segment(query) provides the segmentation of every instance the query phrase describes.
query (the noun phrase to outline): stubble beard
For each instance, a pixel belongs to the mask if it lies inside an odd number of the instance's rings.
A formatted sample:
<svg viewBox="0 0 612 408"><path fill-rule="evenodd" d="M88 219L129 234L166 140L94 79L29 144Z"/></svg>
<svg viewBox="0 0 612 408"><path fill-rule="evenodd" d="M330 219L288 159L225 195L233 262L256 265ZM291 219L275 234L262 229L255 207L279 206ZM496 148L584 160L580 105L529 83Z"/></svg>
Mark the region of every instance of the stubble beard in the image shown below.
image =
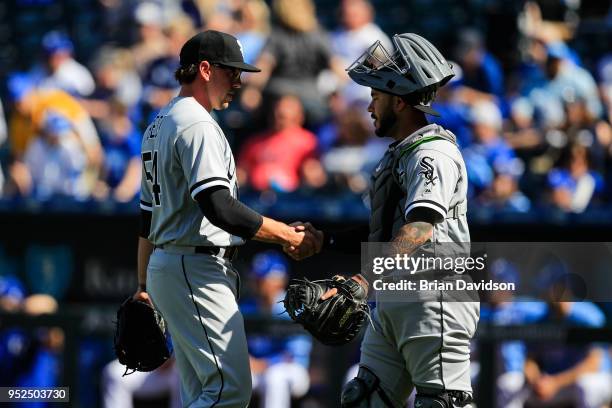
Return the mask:
<svg viewBox="0 0 612 408"><path fill-rule="evenodd" d="M375 134L379 137L385 137L389 136L390 130L396 125L397 119L394 113L389 110L382 115L377 118L379 125L375 130Z"/></svg>

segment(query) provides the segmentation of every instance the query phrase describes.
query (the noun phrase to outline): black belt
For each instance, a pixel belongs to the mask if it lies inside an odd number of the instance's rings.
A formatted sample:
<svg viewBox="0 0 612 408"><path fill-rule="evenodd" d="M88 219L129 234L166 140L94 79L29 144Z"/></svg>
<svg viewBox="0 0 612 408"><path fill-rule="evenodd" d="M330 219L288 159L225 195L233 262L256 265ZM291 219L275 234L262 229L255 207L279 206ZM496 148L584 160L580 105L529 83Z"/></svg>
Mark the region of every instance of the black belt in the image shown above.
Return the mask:
<svg viewBox="0 0 612 408"><path fill-rule="evenodd" d="M219 256L225 259L232 260L236 257L238 250L237 246L222 247L216 246L179 246L168 244L164 245L155 245L155 248L163 249L170 252L184 253L187 254L191 253L204 254Z"/></svg>
<svg viewBox="0 0 612 408"><path fill-rule="evenodd" d="M208 254L222 257L226 259L233 260L237 254L238 250L237 246L224 247L212 246L195 246L195 253L204 254Z"/></svg>

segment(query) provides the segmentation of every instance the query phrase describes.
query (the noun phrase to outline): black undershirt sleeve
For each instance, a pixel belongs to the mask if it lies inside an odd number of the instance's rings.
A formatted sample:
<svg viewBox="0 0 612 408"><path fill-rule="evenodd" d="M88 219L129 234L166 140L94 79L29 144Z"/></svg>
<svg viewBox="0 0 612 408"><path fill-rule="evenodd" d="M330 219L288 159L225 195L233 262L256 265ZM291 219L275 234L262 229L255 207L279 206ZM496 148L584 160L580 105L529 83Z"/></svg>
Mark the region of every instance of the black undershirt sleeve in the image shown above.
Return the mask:
<svg viewBox="0 0 612 408"><path fill-rule="evenodd" d="M257 233L263 222L263 217L259 214L231 196L229 189L224 186L214 186L199 192L195 197L204 216L215 226L233 235L239 236L245 239L250 239Z"/></svg>
<svg viewBox="0 0 612 408"><path fill-rule="evenodd" d="M406 219L407 223L416 222L426 222L434 225L445 220L437 211L427 207L415 207L408 213Z"/></svg>
<svg viewBox="0 0 612 408"><path fill-rule="evenodd" d="M150 230L152 218L152 212L150 211L142 210L141 208L140 215L140 234L139 232L140 237L147 239L150 233Z"/></svg>

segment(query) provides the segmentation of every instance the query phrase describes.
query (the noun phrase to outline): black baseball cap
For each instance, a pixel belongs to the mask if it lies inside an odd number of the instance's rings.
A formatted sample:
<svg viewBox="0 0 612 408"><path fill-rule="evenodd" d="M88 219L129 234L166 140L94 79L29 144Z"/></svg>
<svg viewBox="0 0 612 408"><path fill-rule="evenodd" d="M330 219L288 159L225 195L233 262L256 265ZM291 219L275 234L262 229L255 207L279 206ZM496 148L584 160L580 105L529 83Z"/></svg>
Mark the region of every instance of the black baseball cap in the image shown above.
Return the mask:
<svg viewBox="0 0 612 408"><path fill-rule="evenodd" d="M213 30L208 30L197 34L187 41L183 46L180 52L180 65L185 67L191 64L196 64L205 60L209 62L250 72L260 72L260 69L252 65L245 63L240 43L234 36L221 32Z"/></svg>

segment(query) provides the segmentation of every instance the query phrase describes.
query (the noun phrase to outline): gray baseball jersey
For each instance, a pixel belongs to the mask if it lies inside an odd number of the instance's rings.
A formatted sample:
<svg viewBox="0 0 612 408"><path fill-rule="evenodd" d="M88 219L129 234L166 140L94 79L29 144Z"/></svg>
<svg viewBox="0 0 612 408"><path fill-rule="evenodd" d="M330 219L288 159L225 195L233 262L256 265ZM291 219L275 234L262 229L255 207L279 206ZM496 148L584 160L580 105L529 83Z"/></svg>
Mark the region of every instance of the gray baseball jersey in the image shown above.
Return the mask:
<svg viewBox="0 0 612 408"><path fill-rule="evenodd" d="M435 124L431 124L420 129L398 143L390 146L373 173L370 194L371 213L369 242L386 242L396 236L399 230L406 222L406 216L413 208L426 207L438 212L442 221L435 224L433 238L435 242L470 242L466 216L467 200L467 176L464 162L455 141L455 136L450 132Z"/></svg>
<svg viewBox="0 0 612 408"><path fill-rule="evenodd" d="M230 146L221 129L212 117L193 97L176 97L161 111L147 129L142 139L142 159L143 163L141 197L141 209L153 212L149 240L156 245L201 246L232 246L244 244L244 240L214 226L203 215L194 197L201 191L214 186L228 186L233 197L237 199L238 191L235 172L235 163Z"/></svg>
<svg viewBox="0 0 612 408"><path fill-rule="evenodd" d="M450 139L455 137L449 132L435 124L431 124L414 133L397 145L395 149L399 158L398 165L395 170L397 179L402 189L407 194L403 203L404 217L414 208L423 207L429 208L437 212L444 221L435 223L433 237L434 242L450 242L461 243L471 241L466 217L467 195L467 174L463 158L456 144L448 139L439 137L446 134ZM429 138L435 139L421 143L417 146L411 148L414 144Z"/></svg>

